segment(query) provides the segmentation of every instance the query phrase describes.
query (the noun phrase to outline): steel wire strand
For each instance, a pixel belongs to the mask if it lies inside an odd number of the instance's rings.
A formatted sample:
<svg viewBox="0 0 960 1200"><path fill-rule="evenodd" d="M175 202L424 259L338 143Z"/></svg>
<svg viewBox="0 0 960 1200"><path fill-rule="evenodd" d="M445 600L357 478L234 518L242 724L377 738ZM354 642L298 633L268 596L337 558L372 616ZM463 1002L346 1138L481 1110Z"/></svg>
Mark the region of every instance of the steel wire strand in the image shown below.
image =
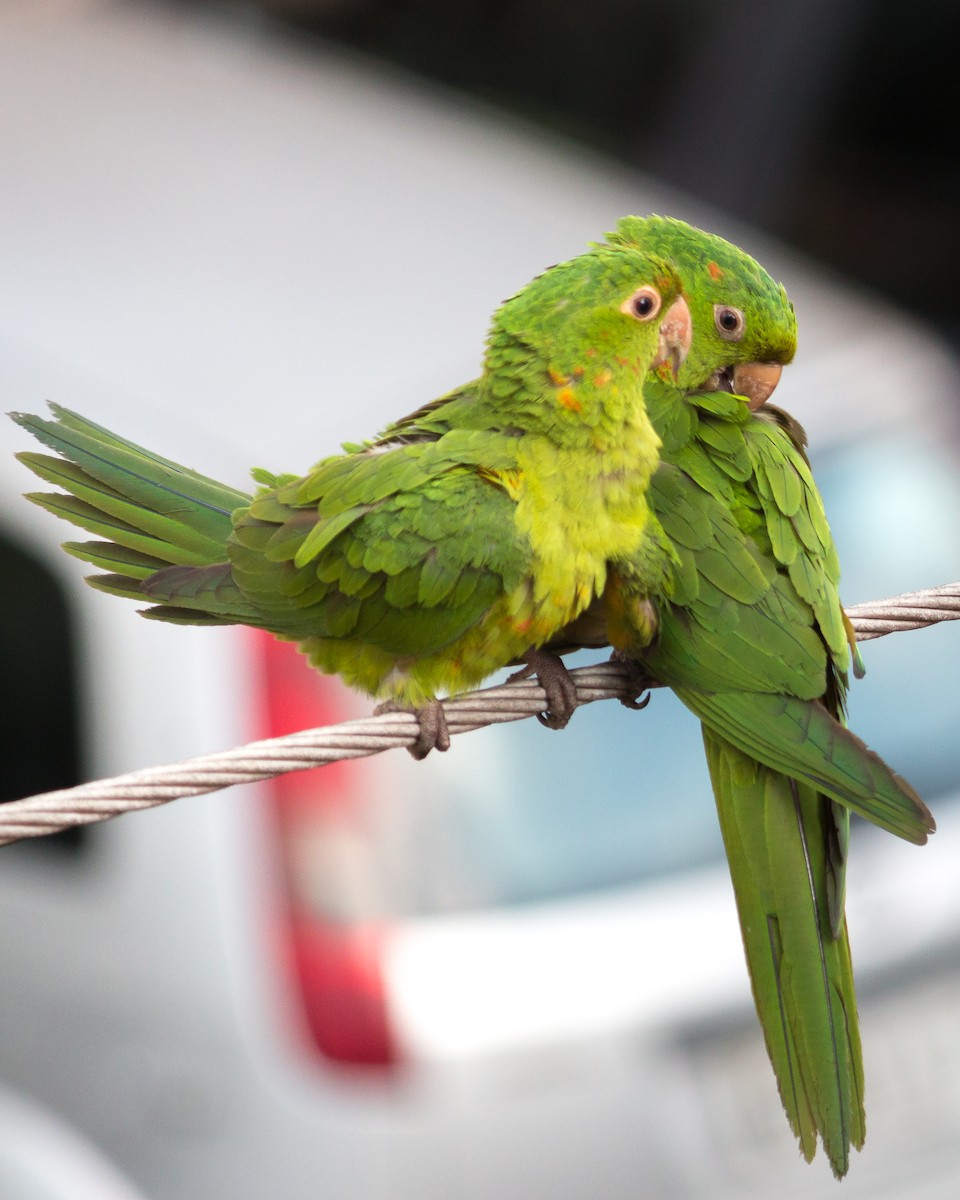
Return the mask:
<svg viewBox="0 0 960 1200"><path fill-rule="evenodd" d="M8 802L0 807L0 846L24 839L44 836L74 826L103 821L124 813L146 809L183 797L208 793L237 784L260 781L283 773L322 766L338 760L358 758L414 744L420 729L412 713L387 713L250 743L228 750ZM960 618L960 586L958 582L851 607L846 610L859 642ZM544 710L546 696L537 682L524 680L487 688L442 701L450 734L460 734L492 724L523 720ZM610 661L571 670L577 690L577 706L605 699L635 697L637 678L622 664ZM650 679L648 687L660 686Z"/></svg>

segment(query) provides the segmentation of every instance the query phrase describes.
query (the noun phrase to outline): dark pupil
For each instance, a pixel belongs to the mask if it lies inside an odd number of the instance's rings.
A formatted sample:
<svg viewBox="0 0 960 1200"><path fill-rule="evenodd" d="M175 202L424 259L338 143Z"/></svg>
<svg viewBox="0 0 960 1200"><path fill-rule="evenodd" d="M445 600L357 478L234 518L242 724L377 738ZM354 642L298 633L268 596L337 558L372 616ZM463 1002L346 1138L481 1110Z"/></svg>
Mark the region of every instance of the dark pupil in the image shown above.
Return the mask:
<svg viewBox="0 0 960 1200"><path fill-rule="evenodd" d="M648 295L643 295L636 298L634 302L634 309L638 316L645 316L650 312L653 304L652 298Z"/></svg>
<svg viewBox="0 0 960 1200"><path fill-rule="evenodd" d="M724 329L728 331L732 331L736 329L738 322L737 316L733 313L729 311L725 311L721 316L721 323Z"/></svg>

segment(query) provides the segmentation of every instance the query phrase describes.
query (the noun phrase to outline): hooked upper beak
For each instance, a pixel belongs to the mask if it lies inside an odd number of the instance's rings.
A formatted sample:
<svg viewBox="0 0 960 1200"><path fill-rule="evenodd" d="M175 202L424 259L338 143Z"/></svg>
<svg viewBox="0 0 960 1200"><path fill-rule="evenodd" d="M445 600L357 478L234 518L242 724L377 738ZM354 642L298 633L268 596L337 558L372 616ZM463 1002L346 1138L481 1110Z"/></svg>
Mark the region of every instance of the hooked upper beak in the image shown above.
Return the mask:
<svg viewBox="0 0 960 1200"><path fill-rule="evenodd" d="M759 409L772 395L781 377L782 365L777 363L748 363L738 365L733 368L732 377L733 392L746 398L751 412Z"/></svg>
<svg viewBox="0 0 960 1200"><path fill-rule="evenodd" d="M683 296L679 296L666 313L660 327L659 351L656 365L668 361L675 379L689 351L692 337L692 321L689 308Z"/></svg>

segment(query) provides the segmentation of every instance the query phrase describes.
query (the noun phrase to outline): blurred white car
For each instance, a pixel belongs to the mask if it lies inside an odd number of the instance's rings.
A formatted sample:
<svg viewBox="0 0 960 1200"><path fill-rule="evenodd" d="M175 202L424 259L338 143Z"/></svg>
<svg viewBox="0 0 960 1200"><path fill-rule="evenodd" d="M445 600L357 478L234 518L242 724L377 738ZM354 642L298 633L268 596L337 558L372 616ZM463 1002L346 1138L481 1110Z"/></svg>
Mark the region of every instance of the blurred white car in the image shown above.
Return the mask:
<svg viewBox="0 0 960 1200"><path fill-rule="evenodd" d="M367 1198L542 1200L833 1194L826 1163L802 1164L783 1117L755 1018L696 723L665 693L640 715L608 702L580 711L562 736L530 722L473 733L419 765L400 752L167 806L57 840L0 849L0 1080L47 1106L93 1141L153 1200ZM579 251L627 212L668 211L738 240L784 280L798 307L802 348L777 397L807 424L853 603L960 577L960 491L954 426L960 369L928 333L882 298L864 298L759 237L599 158L352 58L174 8L78 3L5 6L0 13L0 237L0 382L6 408L36 411L50 398L188 465L243 486L250 464L296 471L476 373L489 312L540 268ZM56 548L67 530L19 497L37 482L10 458L29 441L9 421L0 425L0 615L4 798L153 764L370 711L369 703L308 672L292 650L248 631L166 628L83 586L79 565ZM955 1196L960 1182L960 827L960 697L952 684L960 630L946 626L867 645L868 679L854 688L851 724L932 802L941 830L923 851L863 829L854 846L849 906L867 1065L868 1142L844 1186L844 1198Z"/></svg>

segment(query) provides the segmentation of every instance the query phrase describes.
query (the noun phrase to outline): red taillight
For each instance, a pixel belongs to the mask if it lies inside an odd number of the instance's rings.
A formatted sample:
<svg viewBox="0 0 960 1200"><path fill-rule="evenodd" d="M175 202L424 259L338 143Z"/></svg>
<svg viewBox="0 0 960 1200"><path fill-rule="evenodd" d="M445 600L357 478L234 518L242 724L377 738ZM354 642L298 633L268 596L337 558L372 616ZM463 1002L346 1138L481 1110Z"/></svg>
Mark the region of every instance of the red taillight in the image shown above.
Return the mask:
<svg viewBox="0 0 960 1200"><path fill-rule="evenodd" d="M339 1062L388 1065L397 1061L392 1033L387 1016L382 974L380 966L385 931L374 926L338 928L313 921L294 918L291 924L293 964L300 987L305 1019L315 1045L326 1057Z"/></svg>
<svg viewBox="0 0 960 1200"><path fill-rule="evenodd" d="M266 784L269 810L278 833L281 889L278 928L282 958L314 1047L329 1059L348 1063L389 1065L399 1060L388 1016L382 967L383 947L390 932L382 912L372 912L362 877L372 864L362 861L371 833L365 822L363 763L344 761L319 769L282 775ZM262 681L259 737L274 737L302 729L333 724L356 715L350 708L350 696L337 681L314 672L293 646L254 630L251 638Z"/></svg>

